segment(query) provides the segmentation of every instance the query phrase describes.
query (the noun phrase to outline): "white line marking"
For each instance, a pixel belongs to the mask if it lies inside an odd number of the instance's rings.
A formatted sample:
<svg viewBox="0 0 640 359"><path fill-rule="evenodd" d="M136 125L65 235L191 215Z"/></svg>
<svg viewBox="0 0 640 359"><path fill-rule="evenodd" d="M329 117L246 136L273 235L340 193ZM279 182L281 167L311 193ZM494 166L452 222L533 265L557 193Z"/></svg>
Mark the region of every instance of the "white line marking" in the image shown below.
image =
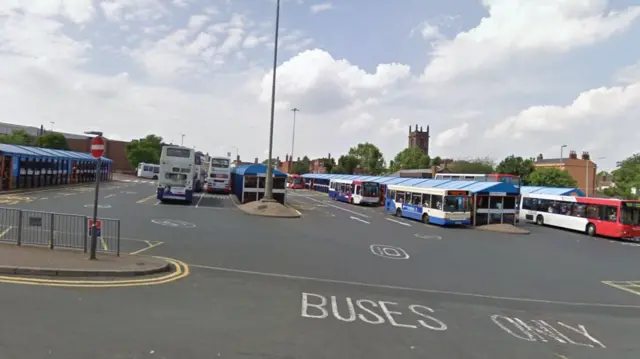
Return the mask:
<svg viewBox="0 0 640 359"><path fill-rule="evenodd" d="M272 277L297 280L310 281L335 284L349 285L362 287L409 291L425 293L450 295L457 296L509 301L538 303L564 305L569 306L593 307L614 308L640 309L640 305L628 305L620 304L598 303L570 302L538 299L517 297L510 297L486 295L480 294L459 292L427 289L399 286L379 284L373 284L360 282L318 278L284 274L273 273L252 271L195 264L187 264L191 267L234 273L247 274L268 277Z"/></svg>
<svg viewBox="0 0 640 359"><path fill-rule="evenodd" d="M106 196L103 198L105 199L112 197L117 195L115 194L110 194Z"/></svg>
<svg viewBox="0 0 640 359"><path fill-rule="evenodd" d="M370 224L370 222L363 220L357 217L351 216L350 217L350 218L361 222L366 224Z"/></svg>
<svg viewBox="0 0 640 359"><path fill-rule="evenodd" d="M327 203L323 201L320 201L310 197L306 197L302 196L302 197L316 202L321 203L334 208L348 212L362 217L368 218L370 217L366 215L361 213L349 210L335 205Z"/></svg>
<svg viewBox="0 0 640 359"><path fill-rule="evenodd" d="M385 218L386 220L400 224L406 226L411 226L411 224L396 220L389 218Z"/></svg>
<svg viewBox="0 0 640 359"><path fill-rule="evenodd" d="M195 206L195 208L198 208L201 201L204 195L204 191L200 196L198 201Z"/></svg>
<svg viewBox="0 0 640 359"><path fill-rule="evenodd" d="M39 199L44 200L48 199L48 197L44 197Z"/></svg>
<svg viewBox="0 0 640 359"><path fill-rule="evenodd" d="M158 201L153 205L157 205L156 206L160 204L161 202L162 201Z"/></svg>

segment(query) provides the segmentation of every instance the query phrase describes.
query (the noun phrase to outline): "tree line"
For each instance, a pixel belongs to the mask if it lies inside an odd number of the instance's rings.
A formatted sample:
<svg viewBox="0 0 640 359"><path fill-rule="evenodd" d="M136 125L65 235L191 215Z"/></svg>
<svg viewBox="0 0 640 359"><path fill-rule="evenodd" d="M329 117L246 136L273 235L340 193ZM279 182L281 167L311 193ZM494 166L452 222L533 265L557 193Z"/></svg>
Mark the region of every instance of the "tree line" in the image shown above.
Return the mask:
<svg viewBox="0 0 640 359"><path fill-rule="evenodd" d="M407 148L397 153L393 159L387 162L378 147L371 143L365 142L350 148L347 153L336 158L323 158L325 172L339 174L351 174L360 172L373 175L389 175L401 170L416 169L425 169L435 166L444 166L443 158L436 156L432 158L418 148ZM534 167L534 158L524 158L519 156L511 155L497 163L489 157L456 159L446 164L447 169L453 173L486 174L495 173L515 175L519 176L523 185L558 187L575 187L578 183L565 171L555 167L541 168ZM291 173L303 174L309 171L309 159L306 155L301 161L294 164Z"/></svg>
<svg viewBox="0 0 640 359"><path fill-rule="evenodd" d="M70 150L66 139L62 134L54 132L47 132L38 136L33 136L23 130L18 129L8 134L0 134L0 143L6 144L28 146L62 150Z"/></svg>

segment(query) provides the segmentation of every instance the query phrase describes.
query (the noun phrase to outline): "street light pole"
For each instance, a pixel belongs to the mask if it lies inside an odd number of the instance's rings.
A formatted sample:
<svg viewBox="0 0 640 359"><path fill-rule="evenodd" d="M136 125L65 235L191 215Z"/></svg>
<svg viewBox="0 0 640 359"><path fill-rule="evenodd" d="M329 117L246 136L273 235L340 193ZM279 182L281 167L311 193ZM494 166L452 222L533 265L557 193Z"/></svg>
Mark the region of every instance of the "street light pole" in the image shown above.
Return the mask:
<svg viewBox="0 0 640 359"><path fill-rule="evenodd" d="M278 50L279 21L280 17L280 0L277 0L276 7L276 16L275 29L274 46L273 65L273 69L271 101L270 122L268 157L268 164L266 172L265 191L263 201L273 201L273 169L272 165L273 138L275 107L276 85L277 58Z"/></svg>
<svg viewBox="0 0 640 359"><path fill-rule="evenodd" d="M90 255L89 260L96 260L97 243L98 215L98 209L99 187L100 182L101 162L101 158L98 158L96 162L96 172L94 197L93 214L93 222L91 230ZM103 133L99 131L88 131L84 133L102 137Z"/></svg>
<svg viewBox="0 0 640 359"><path fill-rule="evenodd" d="M185 145L184 144L184 140L185 134L181 134L181 146Z"/></svg>
<svg viewBox="0 0 640 359"><path fill-rule="evenodd" d="M291 165L292 165L294 160L293 159L295 139L296 116L296 115L298 111L301 111L298 108L294 108L291 110L293 113L293 129L292 136L291 155ZM289 168L289 171L291 171L291 168Z"/></svg>
<svg viewBox="0 0 640 359"><path fill-rule="evenodd" d="M561 146L560 151L560 159L562 162L563 158L563 149L567 147L567 145L565 144Z"/></svg>

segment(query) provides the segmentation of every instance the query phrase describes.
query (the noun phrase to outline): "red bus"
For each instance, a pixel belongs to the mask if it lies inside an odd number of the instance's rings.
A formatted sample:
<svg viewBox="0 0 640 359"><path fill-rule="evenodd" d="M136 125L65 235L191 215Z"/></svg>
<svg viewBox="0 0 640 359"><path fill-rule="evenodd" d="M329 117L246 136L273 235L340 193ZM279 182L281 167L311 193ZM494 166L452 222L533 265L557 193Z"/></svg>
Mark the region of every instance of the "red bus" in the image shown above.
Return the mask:
<svg viewBox="0 0 640 359"><path fill-rule="evenodd" d="M297 174L292 174L288 175L287 183L287 187L293 189L304 189L305 187L304 181L301 175Z"/></svg>
<svg viewBox="0 0 640 359"><path fill-rule="evenodd" d="M522 194L521 199L519 216L521 220L535 222L540 225L548 225L583 232L591 236L600 236L631 240L640 240L640 201L603 198L545 195L539 194Z"/></svg>

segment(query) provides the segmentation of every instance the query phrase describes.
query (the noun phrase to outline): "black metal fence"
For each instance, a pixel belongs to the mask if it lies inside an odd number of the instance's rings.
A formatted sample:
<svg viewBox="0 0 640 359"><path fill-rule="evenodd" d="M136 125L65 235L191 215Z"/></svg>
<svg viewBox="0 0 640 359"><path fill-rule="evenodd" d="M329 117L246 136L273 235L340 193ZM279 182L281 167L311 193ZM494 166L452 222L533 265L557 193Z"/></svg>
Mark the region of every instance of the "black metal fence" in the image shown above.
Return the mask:
<svg viewBox="0 0 640 359"><path fill-rule="evenodd" d="M20 245L24 244L48 246L52 249L58 247L81 249L87 252L91 236L90 229L90 217L78 215L36 211L0 207L0 242L8 242ZM120 220L116 219L99 218L99 233L97 247L97 251L120 254Z"/></svg>

